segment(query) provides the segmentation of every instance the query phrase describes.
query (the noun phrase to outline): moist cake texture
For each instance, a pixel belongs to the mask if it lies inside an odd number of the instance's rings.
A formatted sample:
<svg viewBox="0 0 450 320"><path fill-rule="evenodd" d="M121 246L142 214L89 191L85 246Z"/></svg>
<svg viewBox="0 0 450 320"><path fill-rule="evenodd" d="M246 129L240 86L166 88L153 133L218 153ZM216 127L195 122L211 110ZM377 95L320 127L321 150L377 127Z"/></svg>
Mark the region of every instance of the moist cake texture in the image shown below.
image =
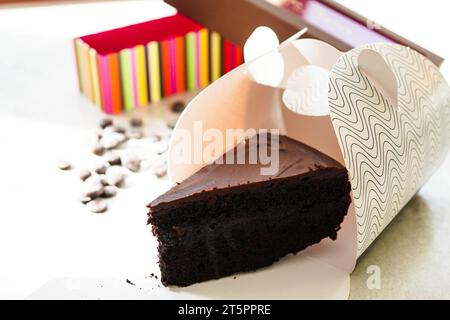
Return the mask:
<svg viewBox="0 0 450 320"><path fill-rule="evenodd" d="M152 231L158 240L159 264L161 271L161 280L164 285L188 286L195 283L253 270L270 265L286 255L297 252L328 237L334 240L350 205L350 188L346 168L329 157L306 145L284 136L279 136L279 167L277 172L271 175L262 175L260 169L267 166L260 163L252 164L220 164L214 163L206 166L149 204L149 222L152 226ZM245 148L246 160L253 147L259 148L262 142L267 140L259 134L257 142L251 143L252 139L246 142ZM229 151L237 153L237 148Z"/></svg>

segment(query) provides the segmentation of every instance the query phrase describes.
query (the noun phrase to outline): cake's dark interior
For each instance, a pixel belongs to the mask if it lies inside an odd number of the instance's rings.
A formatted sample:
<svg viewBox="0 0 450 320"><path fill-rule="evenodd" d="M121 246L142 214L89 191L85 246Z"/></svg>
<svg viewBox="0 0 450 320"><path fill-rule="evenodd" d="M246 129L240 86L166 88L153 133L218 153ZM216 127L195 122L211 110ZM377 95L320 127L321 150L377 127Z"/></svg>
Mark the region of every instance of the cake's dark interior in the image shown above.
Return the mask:
<svg viewBox="0 0 450 320"><path fill-rule="evenodd" d="M162 281L164 285L187 286L191 284L268 266L289 253L295 253L328 237L334 239L347 212L350 201L350 188L346 169L337 162L316 150L284 136L279 136L279 168L277 173L269 176L260 174L261 164L212 164L205 167L154 201L150 204L149 221L152 225L152 229L159 242L158 248ZM245 149L247 155L251 144L247 142ZM259 143L263 140L259 135Z"/></svg>

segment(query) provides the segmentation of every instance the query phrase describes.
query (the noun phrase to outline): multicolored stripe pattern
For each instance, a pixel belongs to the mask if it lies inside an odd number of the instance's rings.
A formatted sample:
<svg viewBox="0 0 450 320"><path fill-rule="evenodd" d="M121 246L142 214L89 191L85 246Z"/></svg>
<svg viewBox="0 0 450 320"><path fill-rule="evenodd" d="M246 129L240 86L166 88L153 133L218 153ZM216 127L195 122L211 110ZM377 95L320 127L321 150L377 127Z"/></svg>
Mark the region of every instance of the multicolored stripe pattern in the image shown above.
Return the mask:
<svg viewBox="0 0 450 320"><path fill-rule="evenodd" d="M217 33L204 28L196 32L190 32L185 35L161 41L154 41L147 44L124 49L119 52L102 55L98 53L80 38L74 39L74 44L80 92L107 114L113 114L136 109L160 100L165 97L175 94L202 88L243 63L243 53L242 48L224 39Z"/></svg>

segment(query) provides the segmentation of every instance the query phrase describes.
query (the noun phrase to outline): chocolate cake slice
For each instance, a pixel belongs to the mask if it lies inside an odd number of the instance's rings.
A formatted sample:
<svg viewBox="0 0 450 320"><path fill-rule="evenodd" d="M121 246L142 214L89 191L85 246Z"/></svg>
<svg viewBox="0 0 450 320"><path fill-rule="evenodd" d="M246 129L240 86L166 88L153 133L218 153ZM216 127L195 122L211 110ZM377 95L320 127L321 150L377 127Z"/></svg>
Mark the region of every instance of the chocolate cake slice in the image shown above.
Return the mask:
<svg viewBox="0 0 450 320"><path fill-rule="evenodd" d="M161 280L164 285L188 286L195 283L256 269L270 265L287 254L297 252L328 237L334 240L347 212L350 201L350 188L347 171L341 164L311 147L284 136L279 136L279 167L277 173L270 175L262 175L260 169L265 166L258 162L254 164L222 164L214 163L206 166L149 204L149 222L158 241L159 263L161 271ZM245 147L246 159L252 146L247 140ZM254 144L258 147L263 139L261 134ZM236 148L228 152L238 153Z"/></svg>

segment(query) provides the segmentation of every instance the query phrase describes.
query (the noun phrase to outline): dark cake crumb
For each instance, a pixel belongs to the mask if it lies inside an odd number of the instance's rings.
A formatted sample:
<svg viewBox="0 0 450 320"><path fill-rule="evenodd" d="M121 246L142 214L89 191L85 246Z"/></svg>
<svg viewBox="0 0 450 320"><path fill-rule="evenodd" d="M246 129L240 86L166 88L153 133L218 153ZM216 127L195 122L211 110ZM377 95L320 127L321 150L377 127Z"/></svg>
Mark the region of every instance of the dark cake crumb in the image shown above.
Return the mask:
<svg viewBox="0 0 450 320"><path fill-rule="evenodd" d="M127 278L126 281L129 285L135 286L136 285Z"/></svg>
<svg viewBox="0 0 450 320"><path fill-rule="evenodd" d="M91 173L89 170L83 170L79 172L79 176L82 181L86 181L89 177L91 177L92 174Z"/></svg>
<svg viewBox="0 0 450 320"><path fill-rule="evenodd" d="M158 276L153 273L151 273L150 276L150 278L157 279L158 279Z"/></svg>

